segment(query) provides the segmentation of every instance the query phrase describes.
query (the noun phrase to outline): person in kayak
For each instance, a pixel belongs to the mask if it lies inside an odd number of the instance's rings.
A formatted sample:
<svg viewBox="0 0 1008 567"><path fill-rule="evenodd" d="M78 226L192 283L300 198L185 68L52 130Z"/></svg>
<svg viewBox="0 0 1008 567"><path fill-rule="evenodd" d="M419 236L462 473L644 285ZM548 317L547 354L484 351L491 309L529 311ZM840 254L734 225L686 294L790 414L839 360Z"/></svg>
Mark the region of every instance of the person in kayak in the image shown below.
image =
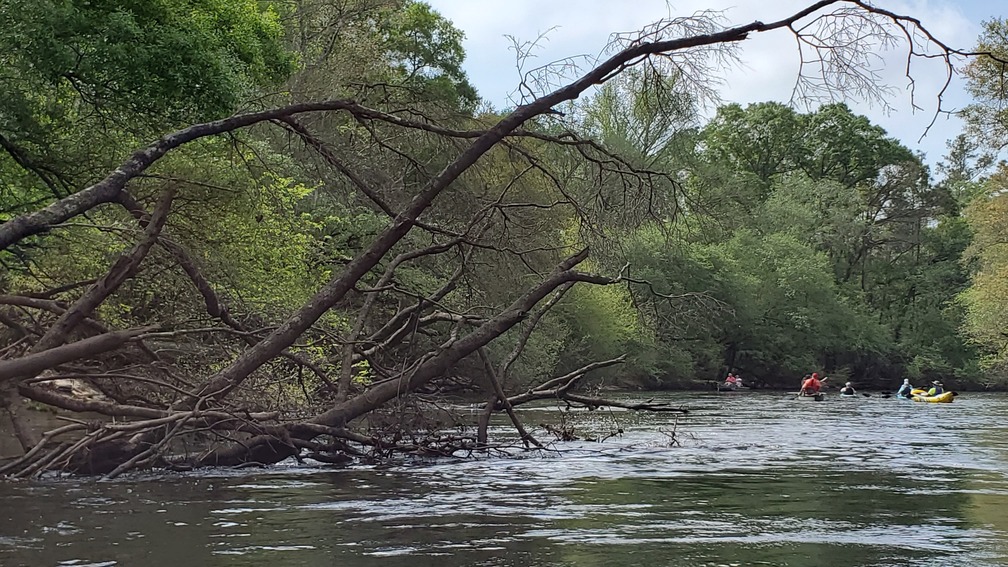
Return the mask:
<svg viewBox="0 0 1008 567"><path fill-rule="evenodd" d="M939 381L932 381L932 387L927 391L927 396L935 396L944 393L943 384Z"/></svg>
<svg viewBox="0 0 1008 567"><path fill-rule="evenodd" d="M818 394L822 386L822 382L828 380L828 377L820 380L817 373L814 372L810 377L803 381L799 394L807 396L812 396Z"/></svg>
<svg viewBox="0 0 1008 567"><path fill-rule="evenodd" d="M730 389L738 387L738 382L736 377L733 373L729 372L726 378L723 386Z"/></svg>
<svg viewBox="0 0 1008 567"><path fill-rule="evenodd" d="M852 396L856 394L856 390L852 386L851 382L846 382L844 386L840 390L840 395L845 395Z"/></svg>
<svg viewBox="0 0 1008 567"><path fill-rule="evenodd" d="M896 397L906 398L910 398L913 387L910 383L909 379L905 378L902 384L896 393Z"/></svg>

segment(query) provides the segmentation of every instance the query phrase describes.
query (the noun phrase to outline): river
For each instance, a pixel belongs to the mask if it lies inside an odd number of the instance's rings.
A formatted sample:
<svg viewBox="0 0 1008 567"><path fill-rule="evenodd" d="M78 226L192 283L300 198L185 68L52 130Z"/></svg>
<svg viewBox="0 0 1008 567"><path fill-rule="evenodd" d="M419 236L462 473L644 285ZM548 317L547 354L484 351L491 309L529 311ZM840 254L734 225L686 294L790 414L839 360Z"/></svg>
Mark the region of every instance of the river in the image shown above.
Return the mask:
<svg viewBox="0 0 1008 567"><path fill-rule="evenodd" d="M285 464L263 471L213 471L190 475L142 475L110 482L64 479L0 484L0 565L61 566L410 566L726 566L785 565L795 567L945 565L994 566L1008 564L1008 431L1008 396L965 393L952 404L924 404L877 397L806 402L780 394L655 393L692 410L676 424L672 415L601 411L572 413L566 421L597 438L620 428L622 433L602 442L578 441L520 457L339 468ZM534 425L558 419L557 410L546 407L520 410L523 420L546 441L547 435ZM503 421L497 423L497 435L506 434Z"/></svg>

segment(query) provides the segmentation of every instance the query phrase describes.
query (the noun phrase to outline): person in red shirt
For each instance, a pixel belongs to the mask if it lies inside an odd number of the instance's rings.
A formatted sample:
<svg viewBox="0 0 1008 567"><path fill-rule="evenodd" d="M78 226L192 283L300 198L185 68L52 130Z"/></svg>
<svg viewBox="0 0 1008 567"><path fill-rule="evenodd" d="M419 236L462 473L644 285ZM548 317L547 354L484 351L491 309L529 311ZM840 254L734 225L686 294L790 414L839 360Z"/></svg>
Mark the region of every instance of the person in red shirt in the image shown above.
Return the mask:
<svg viewBox="0 0 1008 567"><path fill-rule="evenodd" d="M819 379L818 373L813 373L808 379L804 380L801 386L800 393L802 395L814 395L820 392L823 381L828 380L828 378Z"/></svg>

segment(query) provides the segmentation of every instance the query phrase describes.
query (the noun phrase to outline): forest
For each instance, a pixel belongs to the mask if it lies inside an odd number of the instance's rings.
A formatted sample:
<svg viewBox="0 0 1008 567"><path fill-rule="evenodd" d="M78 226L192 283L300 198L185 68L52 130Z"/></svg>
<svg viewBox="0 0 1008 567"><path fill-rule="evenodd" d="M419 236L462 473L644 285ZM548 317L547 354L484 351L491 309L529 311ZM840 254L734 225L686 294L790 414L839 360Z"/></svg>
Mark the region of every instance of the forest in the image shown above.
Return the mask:
<svg viewBox="0 0 1008 567"><path fill-rule="evenodd" d="M1008 381L1008 169L996 156L1008 141L1007 22L989 21L974 46L947 46L914 19L857 1L821 0L781 21L726 25L701 13L661 20L637 33L618 35L591 69L546 65L526 72L515 108L492 109L466 78L462 31L425 3L412 0L297 0L274 4L248 0L8 1L0 7L0 147L0 401L21 454L0 456L0 474L24 477L55 470L114 475L138 468L274 463L292 456L335 462L403 453L446 454L490 448L486 424L493 414L508 414L526 446L539 446L512 410L518 404L553 399L590 408L622 404L613 393L622 389L699 389L736 371L755 387L789 389L812 369L865 388L894 389L905 376L916 382L940 379L957 390L1006 388ZM909 38L906 57L944 57L975 100L962 113L967 126L933 167L841 101L846 95L883 96L866 62L880 45ZM797 84L804 96L826 102L809 111L777 101L703 109L717 96L708 71L760 33L791 33L807 53ZM32 423L38 411L69 416L62 427L41 431ZM454 398L480 401L473 419L445 409ZM659 403L630 405L632 410L679 411Z"/></svg>

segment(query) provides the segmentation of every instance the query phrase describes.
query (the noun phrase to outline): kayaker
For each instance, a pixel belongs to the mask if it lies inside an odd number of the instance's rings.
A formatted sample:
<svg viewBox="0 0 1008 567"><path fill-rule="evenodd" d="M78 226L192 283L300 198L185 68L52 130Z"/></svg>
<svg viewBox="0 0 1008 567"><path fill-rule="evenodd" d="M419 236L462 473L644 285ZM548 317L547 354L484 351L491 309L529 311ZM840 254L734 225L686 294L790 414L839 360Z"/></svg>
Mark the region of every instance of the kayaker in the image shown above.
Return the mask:
<svg viewBox="0 0 1008 567"><path fill-rule="evenodd" d="M802 395L810 396L818 394L822 386L822 382L829 379L827 378L819 379L818 373L813 372L809 378L803 381L800 391L801 396Z"/></svg>
<svg viewBox="0 0 1008 567"><path fill-rule="evenodd" d="M909 379L905 378L901 386L896 393L896 397L906 398L910 398L913 387L910 383Z"/></svg>
<svg viewBox="0 0 1008 567"><path fill-rule="evenodd" d="M943 384L939 381L932 381L932 387L928 390L927 395L930 396L935 396L944 393Z"/></svg>
<svg viewBox="0 0 1008 567"><path fill-rule="evenodd" d="M737 387L740 388L744 388L744 385L741 376L737 374L735 377L735 382Z"/></svg>
<svg viewBox="0 0 1008 567"><path fill-rule="evenodd" d="M844 387L840 389L840 395L856 395L856 390L852 386L851 382L847 381L844 386Z"/></svg>
<svg viewBox="0 0 1008 567"><path fill-rule="evenodd" d="M729 372L724 382L724 386L731 388L737 387L738 385L736 376Z"/></svg>

